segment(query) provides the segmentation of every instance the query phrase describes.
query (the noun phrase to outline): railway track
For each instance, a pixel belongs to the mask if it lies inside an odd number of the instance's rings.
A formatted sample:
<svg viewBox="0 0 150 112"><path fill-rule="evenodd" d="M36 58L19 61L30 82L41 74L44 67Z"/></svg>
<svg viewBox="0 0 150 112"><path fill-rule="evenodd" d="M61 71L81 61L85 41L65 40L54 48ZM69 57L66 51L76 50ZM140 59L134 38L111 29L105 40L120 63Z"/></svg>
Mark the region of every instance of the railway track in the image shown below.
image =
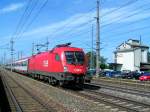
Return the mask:
<svg viewBox="0 0 150 112"><path fill-rule="evenodd" d="M43 105L43 103L34 95L32 95L32 92L34 91L29 91L24 87L21 85L16 81L7 75L7 78L6 76L6 72L5 74L1 72L2 73L0 73L2 77L4 86L5 86L5 90L9 99L8 99L10 103L10 107L12 112L51 112L49 111L53 109L51 109L45 105Z"/></svg>
<svg viewBox="0 0 150 112"><path fill-rule="evenodd" d="M102 103L93 102L93 100L90 100L78 94L73 94L65 90L60 90L60 88L55 88L51 86L47 83L45 83L31 79L32 78L27 77L14 73L7 71L5 72L8 73L12 73L10 74L9 74L12 78L20 81L21 83L22 81L22 85L27 85L25 86L31 85L33 86L31 86L36 92L37 95L39 93L36 90L37 87L38 89L39 87L40 91L38 90L41 94L41 98L45 98L46 97L47 99L43 100L48 103L51 100L56 102L57 103L62 104L60 105L56 105L55 109L56 108L59 112L92 112L123 112L117 109L106 105ZM60 108L64 108L63 110ZM65 107L60 107L63 106ZM43 104L45 104L44 102ZM35 111L37 112L37 110ZM61 109L58 109L59 108Z"/></svg>
<svg viewBox="0 0 150 112"><path fill-rule="evenodd" d="M101 78L93 79L93 82L97 83L102 82L100 83L105 83L114 85L118 85L130 88L135 89L141 89L143 91L147 91L145 90L150 91L150 81L145 81L133 80L129 79L131 80L123 79L114 78L116 79L112 78L113 79L109 78L103 78L99 77Z"/></svg>
<svg viewBox="0 0 150 112"><path fill-rule="evenodd" d="M130 99L123 97L118 96L111 94L109 94L103 91L100 91L101 87L97 86L98 87L93 87L96 89L90 88L85 87L83 91L74 91L73 89L73 91L66 89L65 90L77 95L80 96L84 97L90 100L94 100L92 101L95 102L103 104L107 107L105 108L114 108L114 111L116 112L120 111L133 112L150 112L150 104L144 102L136 101L132 99ZM144 95L139 93L138 93L138 95ZM106 88L111 90L113 89L110 88ZM131 92L127 92L129 93L131 94ZM116 88L112 88L115 89L116 91ZM85 86L87 86L86 83ZM125 91L120 91L123 92ZM133 92L133 90L131 91ZM132 93L133 94L135 93Z"/></svg>
<svg viewBox="0 0 150 112"><path fill-rule="evenodd" d="M134 79L125 79L119 78L122 82L136 83L139 83L140 84L144 82L144 83L149 84L150 84L150 81L142 81ZM98 77L100 78L95 78L95 80L101 80L114 81L118 80L118 78L113 78L103 77Z"/></svg>
<svg viewBox="0 0 150 112"><path fill-rule="evenodd" d="M107 94L103 92L98 91L98 89L96 90L90 89L86 89L78 91L74 91L66 89L63 88L64 91L67 91L67 93L62 93L64 94L68 94L69 92L69 95L68 99L73 99L72 98L72 93L74 94L73 97L79 96L78 97L83 100L80 101L80 102L85 99L82 98L88 99L84 101L91 102L93 102L94 105L97 104L97 107L95 108L100 108L101 110L101 112L150 112L150 106L149 104L147 105L143 103L138 102L128 99L122 98L108 94ZM43 102L40 103L39 99L34 96L35 94L33 96L28 92L30 91L25 91L27 90L23 88L22 90L23 91L35 101L38 102L38 108L40 109L34 110L33 107L36 107L36 105L30 107L28 111L33 109L33 111L39 111L41 108L41 110L43 112L45 110L47 112L51 109L47 109L46 107L45 109L45 104L43 108ZM8 84L11 85L12 85L12 88L16 88L17 87L21 85L16 83L13 85L12 82L13 81L15 82L13 78L12 80L10 77L8 79L5 77L8 81ZM22 103L22 105L25 101L21 100L25 97L21 96L20 98ZM85 108L83 105L82 109L83 108L87 109L88 108L87 112L91 108L87 107ZM18 108L20 108L20 106L22 110L21 104L19 102ZM73 100L69 100L66 102L71 101L70 103L75 100L75 99ZM29 106L29 103L33 104L31 102L26 102L25 104L27 103ZM75 105L78 105L77 107L79 108L79 102ZM55 98L58 98L58 94L57 92L57 97ZM71 105L74 107L76 107L77 106ZM43 86L42 88L44 89L45 87ZM15 93L17 93L17 91L16 89ZM23 80L24 79L23 77L25 76L22 76ZM18 98L16 101L18 102ZM22 91L21 90L18 90L18 91ZM46 84L47 86L49 85L47 84ZM68 100L66 99L64 99L64 100ZM61 96L60 98L62 98L63 99ZM44 110L42 110L43 109L44 107ZM59 101L61 101L60 99ZM25 109L27 109L26 107Z"/></svg>
<svg viewBox="0 0 150 112"><path fill-rule="evenodd" d="M117 91L129 94L131 94L143 97L148 97L149 99L150 95L150 92L148 91L143 91L138 89L130 88L129 88L122 86L117 85L117 86L112 85L103 83L90 83L92 84L87 84L88 87L88 85L93 86L97 86L103 89L108 89L113 91Z"/></svg>
<svg viewBox="0 0 150 112"><path fill-rule="evenodd" d="M139 102L133 101L129 99L120 98L115 96L111 95L105 93L92 90L84 90L84 91L77 93L79 94L93 100L97 102L102 102L115 108L119 108L117 109L129 112L150 112L150 105L146 104L148 105Z"/></svg>

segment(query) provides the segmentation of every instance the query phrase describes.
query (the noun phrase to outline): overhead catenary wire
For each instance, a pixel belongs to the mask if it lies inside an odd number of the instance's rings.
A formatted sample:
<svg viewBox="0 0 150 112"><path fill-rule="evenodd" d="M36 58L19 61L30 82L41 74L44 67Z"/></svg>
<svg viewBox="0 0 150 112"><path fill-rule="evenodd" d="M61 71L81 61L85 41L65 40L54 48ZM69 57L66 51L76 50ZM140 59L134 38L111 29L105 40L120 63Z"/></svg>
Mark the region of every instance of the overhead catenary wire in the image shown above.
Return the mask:
<svg viewBox="0 0 150 112"><path fill-rule="evenodd" d="M130 26L134 24L138 24L138 23L143 21L148 20L150 19L150 17L145 17L147 18L137 20L132 22L126 23L126 26ZM109 28L110 32L115 30L120 30L120 29L125 27L122 27L122 25L118 26L115 26L115 28L110 29ZM103 33L103 32L102 31L102 33ZM114 32L114 33L115 33L116 32ZM112 33L113 33L113 32L112 32Z"/></svg>
<svg viewBox="0 0 150 112"><path fill-rule="evenodd" d="M124 4L120 6L120 7L108 12L104 13L105 14L100 17L103 17L118 10L122 8L132 4L138 1L139 0L133 0L135 1L131 1ZM93 8L89 11L91 11L96 8ZM81 17L82 17L82 16L81 15Z"/></svg>
<svg viewBox="0 0 150 112"><path fill-rule="evenodd" d="M78 30L74 31L74 28L72 27L71 29L69 29L69 31L67 31L67 33L64 34L65 37L67 35L67 38L69 35L70 37L76 34L75 33L78 33L80 31L81 32L81 30L78 31ZM87 29L87 27L84 26L86 26L90 24L94 21L94 19L92 19L79 25L78 28L84 28L85 27ZM73 31L72 33L70 33L71 31ZM69 33L68 32L69 32Z"/></svg>
<svg viewBox="0 0 150 112"><path fill-rule="evenodd" d="M146 6L146 8L142 9L144 10L134 11L134 13L132 13L126 16L124 16L124 20L134 16L138 14L143 11L145 11L149 9L150 9L150 6L148 9ZM116 18L112 18L116 20L109 23L102 25L100 26L103 28L108 26L114 23L115 22L123 21L122 20L122 18L123 17L119 16ZM139 9L143 7L145 7L145 5L148 5L146 4L143 5L137 8L139 8ZM119 17L120 18L118 18L118 17Z"/></svg>
<svg viewBox="0 0 150 112"><path fill-rule="evenodd" d="M110 36L121 35L131 33L136 31L141 30L149 29L150 27L150 25L148 25L146 26L133 29L123 32L117 33L113 35Z"/></svg>
<svg viewBox="0 0 150 112"><path fill-rule="evenodd" d="M148 29L150 26L149 25L147 26L141 27L133 29L131 29L128 31L117 33L116 32L112 32L114 34L111 34L111 35L107 33L105 36L106 37L112 37L118 35L123 35L124 34L125 35L129 33L136 32L136 31ZM126 26L129 25L131 25L135 23L140 23L138 22L150 19L150 17L147 17L143 19L141 20L142 19L139 20L135 20L137 21L127 23ZM124 19L124 20L129 18L130 17L137 15L138 13L144 11L142 10L139 11L133 14L127 16L129 17ZM121 27L120 29L120 26L116 26L117 27L113 28L113 31L116 29L116 30L120 30L125 27ZM146 10L150 9L150 6L149 8L145 8L144 10ZM109 31L111 32L111 30Z"/></svg>
<svg viewBox="0 0 150 112"><path fill-rule="evenodd" d="M105 33L107 34L103 36L107 37L111 38L109 37L114 37L115 36L116 37L118 35L124 35L122 36L129 34L129 33L133 33L137 31L140 31L149 29L150 26L146 26L132 29L129 30L124 32L116 33L114 30L122 30L120 29L125 28L120 26L124 25L122 24L119 26L115 26L115 28L113 28L109 29L109 32L113 31L115 32L110 33L112 34L108 33ZM128 17L125 17L124 20L129 19L129 18L137 15L144 11L148 11L148 9L150 9L150 8L146 8L145 8L147 4L142 5L144 8L144 10L140 10L136 12L133 14L128 15ZM137 23L135 24L139 24L139 22L145 21L149 19L150 19L150 17L145 17L147 18L140 19L132 22L126 23L125 27L126 25L127 26ZM113 38L114 39L109 40L109 41L113 40L114 43L114 40L115 39L117 38Z"/></svg>
<svg viewBox="0 0 150 112"><path fill-rule="evenodd" d="M106 16L119 10L123 8L133 4L139 1L140 0L133 0L135 1L132 0L114 9L103 14L102 14L101 18L102 18Z"/></svg>
<svg viewBox="0 0 150 112"><path fill-rule="evenodd" d="M148 25L146 26L137 28L129 30L125 32L118 33L113 35L110 35L109 37L114 37L112 36L120 35L124 36L130 33L131 33L141 30L139 31L143 30L150 29L150 25ZM118 42L118 38L114 38L116 39L112 38L111 39L111 40L109 38L109 42L110 41L114 40L112 41L114 42ZM121 42L120 39L119 41ZM120 38L120 37L119 36L119 38ZM107 40L108 42L108 39ZM117 41L114 41L115 40ZM105 43L106 43L106 42L105 41ZM112 44L112 43L111 42L111 44ZM107 37L108 37L108 36L107 36Z"/></svg>
<svg viewBox="0 0 150 112"><path fill-rule="evenodd" d="M86 31L83 31L79 30L79 31L68 34L67 33L64 37L76 37L74 36L78 37L84 35L82 34L86 34L90 32L91 31L84 30ZM90 22L90 25L92 21L93 21L95 20L91 20L87 22L80 25L81 26L85 25L83 26L88 25L89 25ZM60 40L58 42L64 41L64 39ZM86 28L87 30L87 27ZM69 32L69 31L68 30L68 32ZM68 36L66 36L66 35L67 35ZM71 40L71 42L72 42L72 41Z"/></svg>
<svg viewBox="0 0 150 112"><path fill-rule="evenodd" d="M115 9L111 11L107 12L103 15L101 16L103 17L116 11L124 7L128 6L137 2L139 0L134 0L136 1L131 1L124 4L118 8ZM60 42L60 41L59 40L59 42Z"/></svg>
<svg viewBox="0 0 150 112"><path fill-rule="evenodd" d="M20 38L24 36L23 35L29 28L33 23L39 15L48 2L50 0L45 0L45 1L42 5L38 11L34 16L31 21L30 21L26 27L22 32L20 35Z"/></svg>
<svg viewBox="0 0 150 112"><path fill-rule="evenodd" d="M9 43L6 43L2 45L0 47L1 48L9 46Z"/></svg>
<svg viewBox="0 0 150 112"><path fill-rule="evenodd" d="M23 27L29 18L29 17L36 6L39 0L36 0L35 4L34 5L31 9L29 13L27 11L29 10L30 5L31 5L33 0L28 0L28 2L26 6L25 10L20 19L14 32L12 36L10 37L13 38L14 38L15 34L17 38L18 35L16 34L20 33L19 30L19 28L22 29L21 27ZM46 1L42 6L38 12L36 16L39 15L40 11L41 11L48 1L49 0L46 0ZM29 23L30 26L31 24L35 18L35 15L34 18L32 21L32 22ZM27 17L26 15L28 13ZM25 19L25 22L24 20ZM25 16L26 16L26 17L25 17Z"/></svg>
<svg viewBox="0 0 150 112"><path fill-rule="evenodd" d="M13 37L16 36L18 32L20 27L21 27L22 23L24 20L24 18L28 10L30 5L32 2L32 0L28 0L28 4L27 2L26 7L20 19L19 20L19 21L15 29L15 30L11 36L10 39L11 39L15 38ZM9 43L9 42L5 44L9 46Z"/></svg>
<svg viewBox="0 0 150 112"><path fill-rule="evenodd" d="M11 55L15 54L13 53L14 51L14 48L12 51L12 49L14 46L14 39L17 38L18 34L19 35L23 28L25 24L29 18L31 16L32 12L36 6L38 2L38 0L37 0L34 5L33 0L28 0L27 5L26 3L26 7L20 19L19 20L18 24L17 24L16 28L11 37L11 41L10 42L12 43L7 45L11 45L11 49L10 47L11 51ZM11 59L12 61L14 60L12 59Z"/></svg>
<svg viewBox="0 0 150 112"><path fill-rule="evenodd" d="M90 9L91 12L94 8L91 8L93 9ZM127 4L132 3L134 2L130 2ZM126 4L122 6L128 5Z"/></svg>
<svg viewBox="0 0 150 112"><path fill-rule="evenodd" d="M124 4L120 6L120 7L108 12L104 13L105 14L100 17L103 17L116 11L125 7L133 4L137 2L138 1L140 0L134 0L136 1L131 1Z"/></svg>
<svg viewBox="0 0 150 112"><path fill-rule="evenodd" d="M73 35L77 37L78 35L78 37L81 36L82 36L89 33L91 31L86 31L79 33L77 35ZM67 39L63 39L56 42L58 43L62 42ZM70 41L72 43L76 42L76 40L74 41ZM67 40L68 42L69 40L70 39ZM73 37L72 36L72 38L73 38ZM81 40L81 39L80 38L80 40Z"/></svg>
<svg viewBox="0 0 150 112"><path fill-rule="evenodd" d="M89 35L91 32L91 30L85 30L83 33L83 31L79 33L76 35L72 35L73 39L75 37L83 36L84 35ZM76 38L78 39L76 39L72 41L67 40L67 42L76 43L76 42L80 42L82 40L80 39ZM63 39L56 42L60 43L61 41L61 43L65 40L67 39ZM87 41L86 39L86 42L91 41L89 40ZM101 42L100 44L102 44ZM95 43L94 45L96 45ZM88 36L86 36L86 37L87 37ZM95 41L95 40L94 39L94 41ZM84 42L83 41L83 43L84 43ZM89 44L89 46L90 46L90 45Z"/></svg>
<svg viewBox="0 0 150 112"><path fill-rule="evenodd" d="M38 12L36 16L34 16L34 17L28 25L27 24L28 27L26 27L27 30L29 26L31 26L31 25L35 19L38 15L39 14ZM44 6L45 6L48 1L49 0L46 0L42 7L41 6L39 13ZM124 5L122 6L124 6L128 5L135 2L130 2ZM88 11L91 11L95 8L93 8ZM23 33L25 32L24 30ZM29 0L29 1L30 1L31 0ZM138 0L136 0L136 1L137 1ZM117 9L116 8L116 10L117 10ZM81 15L81 17L82 17L82 16Z"/></svg>
<svg viewBox="0 0 150 112"><path fill-rule="evenodd" d="M46 0L45 4L41 7L39 13L37 13L37 15L32 18L38 17L37 16L40 12L42 9L43 7L44 9L44 7L48 1L49 0ZM31 24L26 25L29 26L25 28L27 29L30 25L31 27L31 25L35 19L32 19L30 23ZM81 15L78 19L84 16ZM91 8L93 9L90 9L91 12L94 8ZM21 34L24 35L22 34L26 31L24 30L25 31ZM17 37L21 37L23 36L19 36ZM63 26L63 28L64 28L64 27Z"/></svg>
<svg viewBox="0 0 150 112"><path fill-rule="evenodd" d="M70 24L73 24L70 21L63 25L63 26L55 30L56 33L54 33L52 35L48 35L46 36L47 37L47 39L50 37L51 37L51 39L57 37L53 35L56 34L56 35L61 35L59 33L61 33L61 31L58 30L62 30L62 28L64 29L66 28L69 27ZM74 31L78 31L74 29L73 27L67 31L68 33L65 34L65 38L67 34L67 37L74 34L75 32ZM81 24L77 25L78 27L84 27L95 20L94 19L92 19L88 21ZM82 18L82 17L87 17L87 15L85 16L85 15L82 15L78 17L78 19ZM89 11L91 12L91 11L93 11L94 8L91 8ZM58 42L62 42L65 39L59 40ZM73 31L73 33L69 33ZM79 37L81 34L79 34ZM80 31L80 30L79 30ZM81 33L82 33L82 32ZM84 32L83 32L84 33ZM57 33L57 34L56 33Z"/></svg>
<svg viewBox="0 0 150 112"><path fill-rule="evenodd" d="M11 53L11 72L12 70L12 64L14 60L14 55L13 57L14 53L14 50L15 52L14 47L14 41L15 43L14 39L16 39L18 37L24 26L30 17L38 2L38 0L37 0L35 4L32 2L31 3L32 0L29 2L28 1L29 5L28 3L27 7L24 12L23 16L21 18L21 22L19 21L20 26L19 24L20 28L19 26L18 29L16 31L15 37L12 37L10 41L10 42L11 47L10 45L11 49L10 47ZM28 8L31 6L31 9ZM24 22L23 20L24 18Z"/></svg>
<svg viewBox="0 0 150 112"><path fill-rule="evenodd" d="M18 32L20 27L21 27L22 23L24 20L24 18L29 8L31 3L32 3L32 0L28 0L28 2L24 11L20 19L14 32L11 37L12 38L14 38L15 34L16 36Z"/></svg>
<svg viewBox="0 0 150 112"><path fill-rule="evenodd" d="M69 27L70 24L74 24L73 23L69 21L67 22L59 28L58 27L55 31L54 30L52 34L48 34L48 35L44 37L52 38L50 39L55 38L54 34L58 33L56 34L60 33L61 30L66 28ZM78 15L78 20L82 18L83 17L87 17L89 15L80 15L79 17ZM90 9L89 8L88 13L93 11L95 8L96 7L94 7ZM90 20L87 22L83 23L83 25L91 21L94 21L92 20L94 19ZM71 30L70 29L70 31L71 31Z"/></svg>
<svg viewBox="0 0 150 112"><path fill-rule="evenodd" d="M116 12L118 10L121 8L117 8L119 9L116 9ZM110 12L112 13L115 12L115 11ZM24 28L27 30L29 28ZM72 32L72 37L74 35ZM66 26L63 28L67 27L67 23ZM31 27L29 25L29 24L27 26ZM23 36L19 36L17 37L21 37ZM35 20L34 18L33 23ZM24 33L20 34L23 35L23 34ZM137 1L139 0L135 0ZM110 14L109 12L108 14ZM29 0L29 1L30 1L31 0ZM106 13L106 15L107 15L107 14ZM31 23L32 23L32 22L31 21ZM79 25L79 27L80 27L80 26ZM56 32L57 32L57 31L56 30ZM70 33L70 32L69 31L69 33ZM67 33L67 35L68 35L68 34Z"/></svg>
<svg viewBox="0 0 150 112"><path fill-rule="evenodd" d="M143 31L143 28L147 28L150 27L150 26L145 26L145 27L134 29L130 31L128 32L130 32L142 29ZM126 32L125 32L123 33L128 33ZM143 11L143 10L142 9L142 11ZM131 14L131 16L132 16L132 15ZM147 19L148 19L148 18L147 17Z"/></svg>
<svg viewBox="0 0 150 112"><path fill-rule="evenodd" d="M30 18L32 14L38 4L39 0L36 0L36 2L34 3L33 4L27 16L25 17L26 18L26 21L23 23L23 25L19 33L18 34L14 39L19 38L23 32L24 33L24 30L27 29L29 25L31 25ZM29 21L29 23L28 22ZM25 26L27 26L25 27ZM27 23L28 23L28 24ZM26 24L27 24L27 25Z"/></svg>

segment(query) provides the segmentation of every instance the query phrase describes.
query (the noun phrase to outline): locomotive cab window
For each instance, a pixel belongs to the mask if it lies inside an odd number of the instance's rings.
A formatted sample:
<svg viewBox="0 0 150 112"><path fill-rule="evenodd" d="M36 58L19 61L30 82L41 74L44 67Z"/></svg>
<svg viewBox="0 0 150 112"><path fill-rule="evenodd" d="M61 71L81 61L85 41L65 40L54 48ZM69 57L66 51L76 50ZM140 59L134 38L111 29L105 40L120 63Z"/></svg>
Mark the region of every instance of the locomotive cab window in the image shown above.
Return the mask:
<svg viewBox="0 0 150 112"><path fill-rule="evenodd" d="M55 60L58 61L60 61L60 57L57 53L55 56Z"/></svg>
<svg viewBox="0 0 150 112"><path fill-rule="evenodd" d="M82 64L80 65L84 64L84 56L83 52L77 51L66 51L65 54L67 63L70 64L78 64L76 65L80 64L78 65Z"/></svg>

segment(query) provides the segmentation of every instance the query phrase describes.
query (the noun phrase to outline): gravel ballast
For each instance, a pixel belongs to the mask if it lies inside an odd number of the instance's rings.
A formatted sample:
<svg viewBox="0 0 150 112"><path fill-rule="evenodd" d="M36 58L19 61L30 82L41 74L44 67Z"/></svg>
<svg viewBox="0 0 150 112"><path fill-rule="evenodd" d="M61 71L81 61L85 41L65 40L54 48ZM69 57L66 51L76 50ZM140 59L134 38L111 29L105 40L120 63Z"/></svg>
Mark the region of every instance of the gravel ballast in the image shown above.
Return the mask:
<svg viewBox="0 0 150 112"><path fill-rule="evenodd" d="M76 95L66 91L49 85L35 80L21 75L16 73L8 72L10 71L5 71L9 77L11 77L30 91L32 91L33 94L38 95L41 101L45 102L46 105L50 105L52 107L56 110L60 112L94 112L111 112L112 110L112 108L104 105L105 104L100 104L99 102L95 102L91 100L89 100L83 97L79 96Z"/></svg>

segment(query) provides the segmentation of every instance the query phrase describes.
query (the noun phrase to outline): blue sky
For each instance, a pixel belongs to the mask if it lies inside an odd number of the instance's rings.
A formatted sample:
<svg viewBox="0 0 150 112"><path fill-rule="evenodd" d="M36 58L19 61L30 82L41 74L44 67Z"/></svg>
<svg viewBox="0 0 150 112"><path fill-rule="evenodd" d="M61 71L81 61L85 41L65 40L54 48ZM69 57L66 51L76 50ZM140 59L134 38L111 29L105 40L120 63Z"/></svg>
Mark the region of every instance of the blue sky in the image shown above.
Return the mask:
<svg viewBox="0 0 150 112"><path fill-rule="evenodd" d="M0 57L2 57L5 51L7 53L6 58L9 59L10 57L10 49L3 49L10 46L10 39L12 36L16 38L15 41L15 45L14 47L16 55L18 51L22 51L24 57L31 55L32 43L45 43L47 36L50 42L49 49L53 48L57 44L69 42L72 42L72 46L79 47L83 48L86 52L90 51L91 47L91 29L92 23L95 27L95 22L94 18L96 15L96 0L49 0L44 8L39 12L38 12L40 8L46 0L30 0L32 4L28 5L28 4L28 0L1 0L0 3L0 52ZM113 62L113 52L118 45L127 40L131 38L135 39L139 39L141 34L143 43L149 46L150 42L150 36L149 38L150 31L150 27L149 23L150 19L150 1L148 0L101 0L101 5L100 12L101 22L100 26L101 26L100 32L101 42L101 49L102 47L101 53L104 57L108 58L108 62ZM29 6L29 11L34 5L35 5L34 9L31 14L27 14L24 17L23 22L25 22L24 27L20 26L17 35L13 35L16 29L20 19L24 12L27 6ZM37 13L39 13L35 20L33 18ZM94 28L94 40L96 39L95 34L95 30ZM32 20L34 20L30 26L28 26ZM129 3L129 5L125 6L123 5ZM14 56L17 57L17 55Z"/></svg>

